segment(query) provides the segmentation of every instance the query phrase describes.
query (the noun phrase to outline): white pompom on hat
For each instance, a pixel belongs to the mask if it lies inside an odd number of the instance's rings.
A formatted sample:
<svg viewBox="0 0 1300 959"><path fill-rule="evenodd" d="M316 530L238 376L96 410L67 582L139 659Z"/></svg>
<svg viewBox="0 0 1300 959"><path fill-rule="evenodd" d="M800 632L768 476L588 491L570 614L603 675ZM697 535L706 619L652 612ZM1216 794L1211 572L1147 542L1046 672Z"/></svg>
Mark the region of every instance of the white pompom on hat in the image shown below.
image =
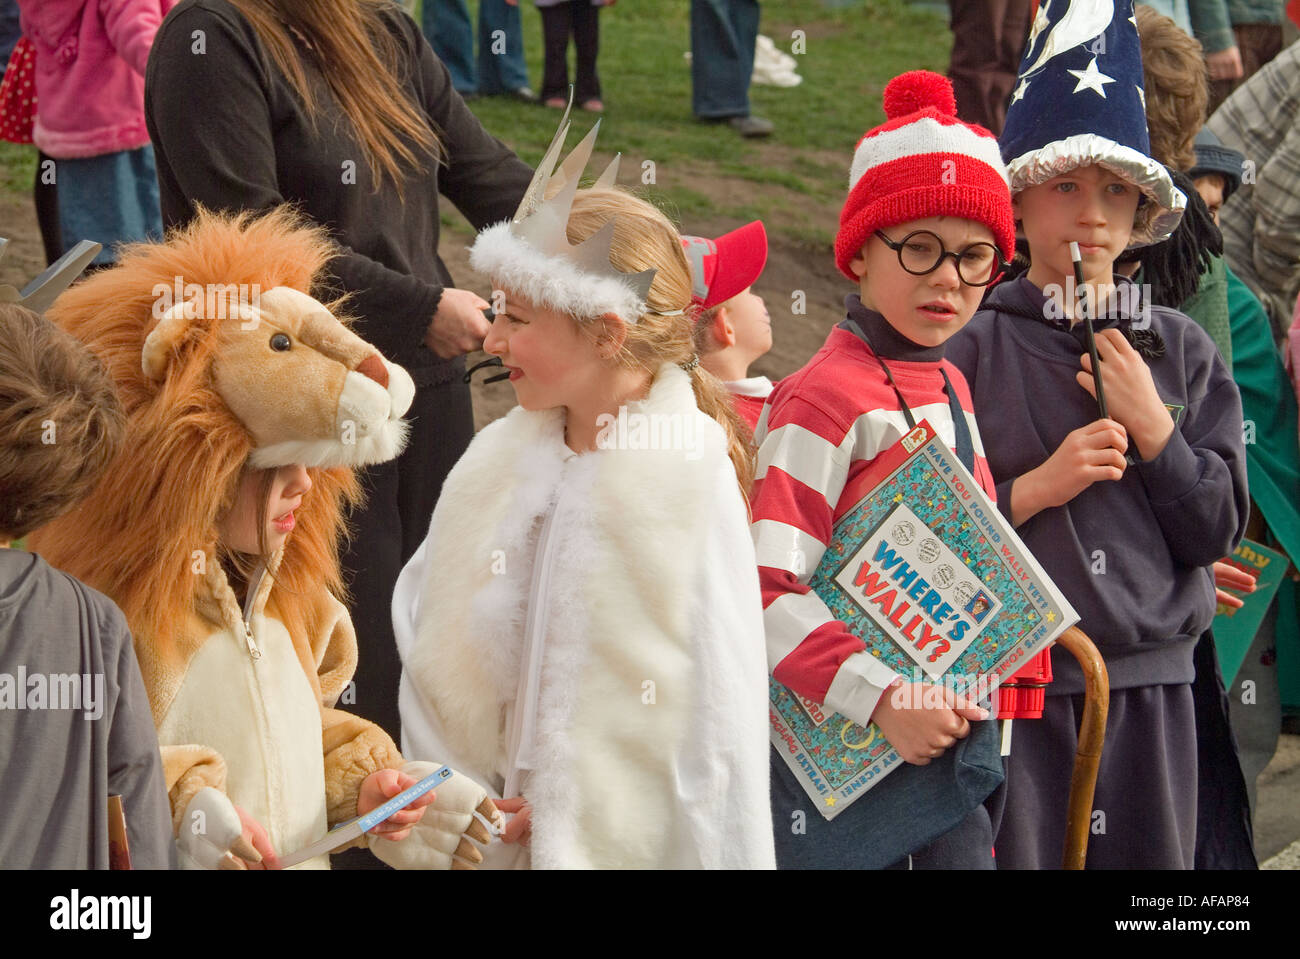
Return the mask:
<svg viewBox="0 0 1300 959"><path fill-rule="evenodd" d="M849 193L841 214L835 245L836 266L851 280L857 280L849 265L875 230L933 216L953 216L987 224L1004 259L1010 260L1014 253L1015 229L1006 169L995 137L985 128L958 120L952 82L937 73L920 70L903 73L889 82L882 96L887 122L865 133L857 145L849 179Z"/></svg>

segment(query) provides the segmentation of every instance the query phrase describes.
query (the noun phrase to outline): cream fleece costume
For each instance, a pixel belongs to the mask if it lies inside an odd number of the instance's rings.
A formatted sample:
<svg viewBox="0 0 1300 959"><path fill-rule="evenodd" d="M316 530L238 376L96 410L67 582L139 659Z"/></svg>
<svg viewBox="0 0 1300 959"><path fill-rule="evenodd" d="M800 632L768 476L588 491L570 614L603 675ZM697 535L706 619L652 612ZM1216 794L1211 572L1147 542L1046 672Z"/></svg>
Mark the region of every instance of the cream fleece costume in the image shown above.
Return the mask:
<svg viewBox="0 0 1300 959"><path fill-rule="evenodd" d="M71 287L52 305L49 318L92 348L112 375L128 418L123 451L79 509L33 533L30 546L114 598L127 615L158 735L182 866L215 867L240 833L236 805L264 826L277 854L290 854L356 814L365 777L387 767L427 775L429 764L406 764L389 737L376 725L334 708L356 668L357 643L349 615L339 599L337 547L345 506L359 492L353 468L391 459L402 450L414 387L410 376L349 329L327 306L306 293L330 256L327 236L283 208L261 217L200 214L164 244L143 244L124 250L120 264ZM217 556L223 517L244 470L300 465L308 466L311 485L291 512L295 521L287 539L252 576L242 608ZM385 859L401 848L400 864L446 867L485 793L460 776L452 790L441 788L410 837L398 843L368 835L371 849ZM302 865L327 869L327 855Z"/></svg>
<svg viewBox="0 0 1300 959"><path fill-rule="evenodd" d="M375 770L403 765L396 747L379 727L333 707L356 667L356 638L346 609L323 588L312 600L319 629L305 642L296 642L276 615L271 576L263 576L249 589L250 601L242 611L220 565L213 563L196 579L195 610L177 647L186 655L183 663L163 663L151 655L152 647L140 649L178 830L188 827L182 819L191 799L203 786L217 787L265 827L276 852L288 853L324 835L328 825L354 817L361 781ZM328 856L303 863L304 868L328 868ZM273 556L272 574L282 553Z"/></svg>
<svg viewBox="0 0 1300 959"><path fill-rule="evenodd" d="M564 443L564 410L514 411L481 431L446 481L426 540L400 575L394 598L394 626L404 668L400 697L404 745L410 754L440 756L502 796L523 795L532 806L531 866L538 868L773 867L767 755L766 667L756 565L746 515L720 425L697 409L688 373L664 363L646 399L629 405L626 429L613 424L598 450L577 456ZM679 427L677 449L636 449L638 421ZM529 866L529 849L496 845L486 863L502 867Z"/></svg>

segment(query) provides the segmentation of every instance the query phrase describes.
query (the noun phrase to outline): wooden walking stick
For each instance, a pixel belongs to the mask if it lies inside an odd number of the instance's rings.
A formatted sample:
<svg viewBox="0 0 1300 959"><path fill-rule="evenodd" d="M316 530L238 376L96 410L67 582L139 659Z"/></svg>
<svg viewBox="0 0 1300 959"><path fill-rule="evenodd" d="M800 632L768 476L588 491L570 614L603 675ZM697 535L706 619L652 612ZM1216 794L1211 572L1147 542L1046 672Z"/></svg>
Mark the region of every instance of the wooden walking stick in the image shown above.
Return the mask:
<svg viewBox="0 0 1300 959"><path fill-rule="evenodd" d="M1055 641L1071 653L1079 662L1085 678L1085 698L1066 816L1066 832L1062 868L1068 870L1082 870L1085 864L1093 800L1105 734L1109 702L1109 680L1104 660L1094 644L1078 627L1070 627Z"/></svg>

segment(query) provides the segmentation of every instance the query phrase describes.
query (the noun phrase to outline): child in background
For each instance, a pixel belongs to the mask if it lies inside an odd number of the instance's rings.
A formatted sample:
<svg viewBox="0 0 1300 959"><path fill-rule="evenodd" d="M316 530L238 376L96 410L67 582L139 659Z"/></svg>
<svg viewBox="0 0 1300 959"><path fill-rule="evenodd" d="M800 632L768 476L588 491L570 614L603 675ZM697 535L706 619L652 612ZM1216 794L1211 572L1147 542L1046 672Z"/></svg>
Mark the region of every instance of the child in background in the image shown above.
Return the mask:
<svg viewBox="0 0 1300 959"><path fill-rule="evenodd" d="M1233 550L1243 532L1248 508L1240 397L1209 335L1181 313L1141 302L1139 288L1112 273L1115 260L1128 247L1163 240L1176 225L1184 203L1164 167L1151 160L1141 94L1142 70L1131 2L1121 0L1096 43L1074 47L1020 78L1023 95L1010 107L1001 144L1031 259L1028 273L993 290L983 309L950 344L949 353L971 384L1002 511L1082 617L1080 625L1102 651L1110 675L1110 710L1096 793L1087 864L1099 868L1192 868L1196 836L1197 756L1193 652L1216 612L1210 565ZM999 867L1038 869L1059 866L1084 680L1076 661L1052 650L1053 679L1040 721L1018 726L996 841ZM1088 313L1093 319L1109 418L1099 416L1094 373L1074 295L1071 241L1080 247ZM1024 61L1051 42L1058 17L1049 7L1049 25Z"/></svg>
<svg viewBox="0 0 1300 959"><path fill-rule="evenodd" d="M0 819L0 864L7 868L108 869L107 800L113 794L122 796L133 868L166 868L176 865L169 810L157 740L126 620L110 599L30 553L12 547L13 541L72 509L98 481L120 448L124 432L123 412L110 380L91 352L29 309L0 303L0 799L6 812ZM70 701L60 701L55 677L70 677L77 683ZM38 678L46 684L40 702L32 700Z"/></svg>
<svg viewBox="0 0 1300 959"><path fill-rule="evenodd" d="M162 20L178 0L117 0L92 4L81 0L20 0L23 30L36 48L36 93L40 103L32 138L37 147L54 159L58 188L58 211L64 250L86 238L104 245L94 262L101 265L115 261L114 244L161 237L162 227L156 170L143 110L144 74L153 38Z"/></svg>
<svg viewBox="0 0 1300 959"><path fill-rule="evenodd" d="M808 585L827 546L836 516L853 505L840 497L847 484L911 430L903 410L930 422L990 496L995 493L964 381L944 355L945 342L968 321L1014 248L1014 228L1005 171L992 134L958 120L950 81L925 70L894 77L883 94L887 123L865 134L856 149L835 247L837 266L860 290L846 298L847 317L805 367L777 384L756 435L759 451L753 495L753 534L758 558L769 667L776 681L864 727L873 720L910 765L892 774L830 822L811 810L805 814L806 835L791 832L792 816L809 805L807 796L777 753L772 751L772 801L779 867L784 868L992 868L992 826L981 802L1002 780L997 730L987 711L943 688L943 707L907 711L889 693L904 680L866 651L865 643L836 618ZM972 771L978 788L959 797L944 789L959 762Z"/></svg>
<svg viewBox="0 0 1300 959"><path fill-rule="evenodd" d="M766 689L758 583L744 505L753 469L746 432L721 384L701 366L692 342L691 275L678 232L659 210L625 192L602 186L578 191L576 173L555 196L478 235L469 263L506 294L483 348L503 360L521 405L480 432L446 480L427 538L400 576L393 601L395 633L404 664L400 701L404 742L412 752L445 755L503 798L498 807L515 815L489 863L507 868L772 868L773 852L768 794ZM542 197L551 171L541 167L528 196ZM590 135L565 166L589 157Z"/></svg>
<svg viewBox="0 0 1300 959"><path fill-rule="evenodd" d="M1240 152L1226 147L1208 127L1202 127L1196 134L1193 145L1195 161L1188 171L1214 222L1218 226L1220 209L1240 186L1246 158Z"/></svg>
<svg viewBox="0 0 1300 959"><path fill-rule="evenodd" d="M614 4L615 0L533 0L541 13L544 38L544 70L540 98L545 106L562 109L567 105L569 88L567 57L569 37L572 36L576 54L574 90L575 102L584 110L601 114L604 110L596 61L599 47L599 14L601 6Z"/></svg>
<svg viewBox="0 0 1300 959"><path fill-rule="evenodd" d="M1193 143L1206 118L1207 82L1200 45L1169 18L1146 6L1138 6L1136 14L1143 66L1144 105L1153 158L1173 171L1187 171L1195 162ZM1222 258L1222 237L1195 207L1191 205L1167 242L1125 253L1117 271L1132 277L1137 284L1150 286L1153 302L1174 308L1193 319L1211 336L1227 366L1232 367L1231 339L1228 316L1226 268ZM1133 262L1141 262L1141 273L1135 273Z"/></svg>
<svg viewBox="0 0 1300 959"><path fill-rule="evenodd" d="M762 299L751 288L761 274L767 258L767 240L762 221L755 221L715 239L683 235L682 240L692 270L693 302L701 312L695 320L695 345L702 367L719 379L730 392L738 414L754 430L773 385L766 376L749 377L749 366L772 348L771 318Z"/></svg>

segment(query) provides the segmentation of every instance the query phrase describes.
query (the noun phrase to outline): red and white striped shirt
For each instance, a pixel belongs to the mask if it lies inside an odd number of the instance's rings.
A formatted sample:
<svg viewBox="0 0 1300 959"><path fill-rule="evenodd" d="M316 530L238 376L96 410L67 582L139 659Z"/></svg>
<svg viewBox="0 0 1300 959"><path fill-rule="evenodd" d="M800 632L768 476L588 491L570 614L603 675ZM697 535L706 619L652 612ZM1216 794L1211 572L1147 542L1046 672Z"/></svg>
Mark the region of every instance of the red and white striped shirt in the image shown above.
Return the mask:
<svg viewBox="0 0 1300 959"><path fill-rule="evenodd" d="M910 430L897 397L879 362L861 340L838 326L805 367L780 382L769 399L754 433L759 448L752 502L754 539L762 591L768 663L774 677L794 691L865 726L882 695L898 675L865 650L865 644L834 616L808 585L830 539L834 521L855 503L839 501L846 485ZM974 448L976 479L991 499L996 495L972 408L968 385L959 370L946 360L914 361L885 358L916 422L927 420L950 448L955 446L954 424L941 370L946 372L966 417Z"/></svg>

